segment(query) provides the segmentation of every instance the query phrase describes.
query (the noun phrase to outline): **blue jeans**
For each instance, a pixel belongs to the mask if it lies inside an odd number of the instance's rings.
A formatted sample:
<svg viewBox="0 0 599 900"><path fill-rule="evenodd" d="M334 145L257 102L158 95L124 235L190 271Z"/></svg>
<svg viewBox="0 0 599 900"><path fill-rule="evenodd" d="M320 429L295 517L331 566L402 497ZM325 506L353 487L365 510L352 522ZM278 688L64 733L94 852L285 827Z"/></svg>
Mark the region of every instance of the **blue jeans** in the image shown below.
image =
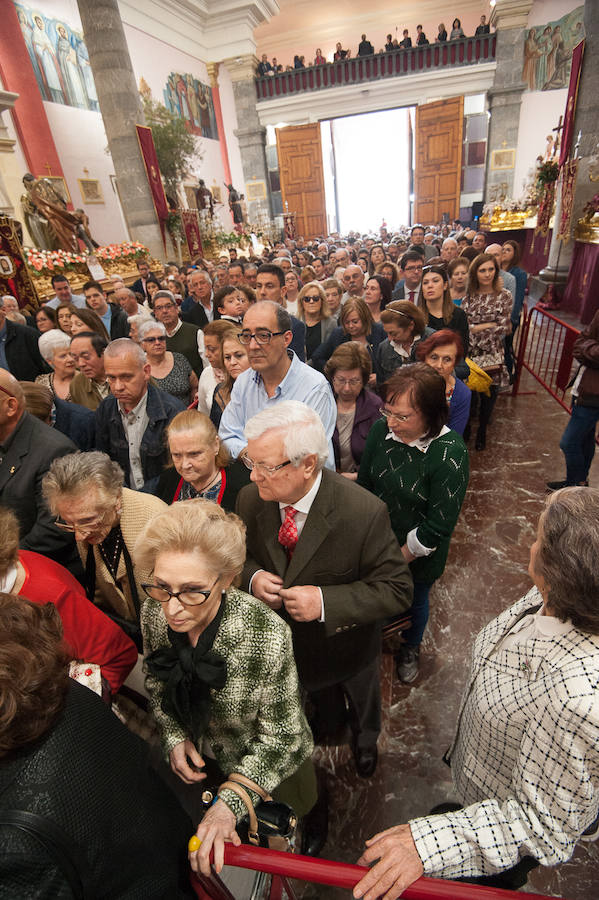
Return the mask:
<svg viewBox="0 0 599 900"><path fill-rule="evenodd" d="M599 407L590 407L574 405L572 409L572 414L560 441L560 448L564 454L566 462L566 485L571 486L586 482L595 451L595 427L599 417Z"/></svg>
<svg viewBox="0 0 599 900"><path fill-rule="evenodd" d="M429 595L432 584L414 581L414 586L413 603L410 611L412 623L409 629L403 633L405 643L412 646L417 646L421 643L429 615Z"/></svg>

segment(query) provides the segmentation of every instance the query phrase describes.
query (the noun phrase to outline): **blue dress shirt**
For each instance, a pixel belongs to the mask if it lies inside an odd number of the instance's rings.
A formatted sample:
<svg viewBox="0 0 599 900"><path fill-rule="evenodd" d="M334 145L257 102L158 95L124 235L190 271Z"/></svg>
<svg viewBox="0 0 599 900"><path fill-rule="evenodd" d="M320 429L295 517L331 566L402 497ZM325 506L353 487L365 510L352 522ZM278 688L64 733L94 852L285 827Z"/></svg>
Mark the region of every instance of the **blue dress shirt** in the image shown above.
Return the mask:
<svg viewBox="0 0 599 900"><path fill-rule="evenodd" d="M294 400L301 401L318 413L322 421L329 443L329 456L326 464L329 469L335 470L332 436L336 425L336 405L330 385L323 375L299 360L293 352L288 350L291 360L290 369L276 389L273 397L269 397L263 383L262 376L251 368L240 374L234 384L230 401L223 413L218 434L227 447L232 457L236 458L247 443L244 433L245 423L256 414L265 408L286 400Z"/></svg>

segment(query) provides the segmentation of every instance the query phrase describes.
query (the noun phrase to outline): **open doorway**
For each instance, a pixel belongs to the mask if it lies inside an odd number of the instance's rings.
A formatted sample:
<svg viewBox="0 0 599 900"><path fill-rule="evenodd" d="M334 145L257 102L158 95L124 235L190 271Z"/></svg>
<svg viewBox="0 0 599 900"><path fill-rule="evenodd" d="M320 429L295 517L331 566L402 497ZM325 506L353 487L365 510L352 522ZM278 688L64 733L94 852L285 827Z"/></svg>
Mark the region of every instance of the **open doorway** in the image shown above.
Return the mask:
<svg viewBox="0 0 599 900"><path fill-rule="evenodd" d="M350 231L378 232L384 221L390 231L411 223L411 206L413 199L413 139L414 107L401 108L348 116L321 121L321 134L326 203L329 230L346 234Z"/></svg>

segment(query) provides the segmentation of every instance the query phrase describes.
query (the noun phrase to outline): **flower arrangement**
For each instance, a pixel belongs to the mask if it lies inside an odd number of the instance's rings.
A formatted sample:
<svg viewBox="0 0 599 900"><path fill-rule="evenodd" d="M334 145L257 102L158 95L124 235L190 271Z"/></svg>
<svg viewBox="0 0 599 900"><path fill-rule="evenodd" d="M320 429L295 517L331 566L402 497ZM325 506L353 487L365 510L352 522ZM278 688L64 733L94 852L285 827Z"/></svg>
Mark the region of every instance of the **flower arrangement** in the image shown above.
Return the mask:
<svg viewBox="0 0 599 900"><path fill-rule="evenodd" d="M95 254L98 260L108 261L137 259L148 256L149 250L142 244L136 241L126 241L119 244L112 244L105 247L101 247L96 250Z"/></svg>
<svg viewBox="0 0 599 900"><path fill-rule="evenodd" d="M557 162L551 161L547 161L539 163L536 174L536 178L538 186L543 186L548 185L557 181L559 174L559 166Z"/></svg>
<svg viewBox="0 0 599 900"><path fill-rule="evenodd" d="M56 274L57 271L66 270L72 270L77 266L86 262L86 254L77 254L61 250L40 250L36 248L24 248L27 265L39 273L45 273Z"/></svg>

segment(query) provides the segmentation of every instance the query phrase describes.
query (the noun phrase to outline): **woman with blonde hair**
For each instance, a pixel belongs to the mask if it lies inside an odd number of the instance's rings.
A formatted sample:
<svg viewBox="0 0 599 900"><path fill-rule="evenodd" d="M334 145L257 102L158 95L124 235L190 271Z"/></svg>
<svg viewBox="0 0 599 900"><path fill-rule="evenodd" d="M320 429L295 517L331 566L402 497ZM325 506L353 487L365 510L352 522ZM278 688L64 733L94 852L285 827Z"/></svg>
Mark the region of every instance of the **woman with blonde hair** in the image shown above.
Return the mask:
<svg viewBox="0 0 599 900"><path fill-rule="evenodd" d="M222 342L225 335L236 337L241 327L228 320L218 319L205 325L203 331L203 347L202 356L207 364L205 364L199 379L198 390L198 409L207 415L211 412L215 388L224 380L225 374L222 356Z"/></svg>
<svg viewBox="0 0 599 900"><path fill-rule="evenodd" d="M290 628L276 613L258 600L233 586L243 569L246 553L245 527L238 517L205 500L198 499L174 504L152 519L140 536L135 551L136 564L153 575L143 585L147 598L141 611L147 689L150 695L152 711L161 731L163 755L175 777L166 772L174 789L197 823L208 774L216 799L203 816L196 834L202 846L189 852L192 868L209 877L211 849L217 873L223 868L224 840L241 843L235 828L248 811L236 792L226 785L239 777L269 794L303 767L311 768L312 737L301 706ZM313 768L311 786L303 791L304 809L295 808L298 815L308 811L316 798Z"/></svg>
<svg viewBox="0 0 599 900"><path fill-rule="evenodd" d="M248 469L238 461L232 462L225 445L221 442L216 429L210 418L197 410L187 410L177 414L167 426L166 435L171 464L160 476L155 494L167 504L200 497L212 501L233 512L238 491L250 481Z"/></svg>
<svg viewBox="0 0 599 900"><path fill-rule="evenodd" d="M321 344L327 340L337 326L336 320L331 316L326 297L326 293L322 284L316 281L312 281L303 286L298 295L297 317L306 324L306 360L309 365L313 354Z"/></svg>

